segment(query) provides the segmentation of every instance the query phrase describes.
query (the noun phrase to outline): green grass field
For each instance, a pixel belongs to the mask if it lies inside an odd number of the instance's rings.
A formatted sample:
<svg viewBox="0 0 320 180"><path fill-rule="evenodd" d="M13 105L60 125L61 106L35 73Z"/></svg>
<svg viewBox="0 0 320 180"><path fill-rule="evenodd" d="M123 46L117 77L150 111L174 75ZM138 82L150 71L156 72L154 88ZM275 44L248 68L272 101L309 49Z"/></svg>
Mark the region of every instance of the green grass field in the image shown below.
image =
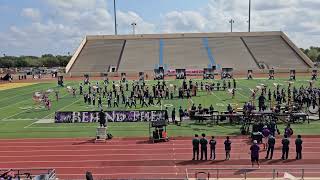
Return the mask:
<svg viewBox="0 0 320 180"><path fill-rule="evenodd" d="M98 107L94 107L83 103L83 97L78 95L75 99L66 90L65 86L72 86L78 89L80 81L66 81L64 89L57 86L56 82L48 83L39 83L28 86L5 90L0 91L0 138L27 138L50 137L91 137L95 136L95 132L96 124L65 124L43 123L35 123L40 119L53 119L55 111L83 111L98 110ZM234 106L242 107L243 103L250 100L251 93L250 88L254 89L257 85L264 84L269 88L274 89L273 83L278 83L287 90L288 83L287 79L268 80L264 79L247 80L238 78L237 83L236 99L232 99L230 94L225 91L214 92L210 94L204 91L199 91L196 98L195 96L190 100L182 99L165 100L161 103L165 106L170 106L169 111L173 106L177 109L180 105L185 109L191 106L192 102L198 105L200 102L204 107L208 107L212 104L216 110L222 111L226 110L226 106L230 103ZM200 133L204 132L208 134L221 135L235 135L239 134L239 126L233 126L225 125L210 127L189 123L183 123L181 127L170 125L168 129L169 136L192 136L195 132ZM109 129L113 135L117 137L132 136L148 136L148 123L109 123ZM52 92L49 97L52 101L52 107L50 111L43 108L39 108L32 100L32 96L34 92L48 89L59 90L61 99L57 102ZM303 134L320 134L320 123L315 121L310 124L297 124L292 127L296 128L295 132ZM308 86L308 78L298 78L293 85L299 88L301 85ZM173 80L166 83L180 85L183 81ZM158 106L152 106L144 109L153 110L162 109ZM115 110L112 108L106 108L106 99L103 100L105 110ZM125 110L125 106L121 104L117 110ZM157 81L145 81L149 86ZM315 86L319 87L319 82L315 82ZM138 103L137 110L141 109Z"/></svg>

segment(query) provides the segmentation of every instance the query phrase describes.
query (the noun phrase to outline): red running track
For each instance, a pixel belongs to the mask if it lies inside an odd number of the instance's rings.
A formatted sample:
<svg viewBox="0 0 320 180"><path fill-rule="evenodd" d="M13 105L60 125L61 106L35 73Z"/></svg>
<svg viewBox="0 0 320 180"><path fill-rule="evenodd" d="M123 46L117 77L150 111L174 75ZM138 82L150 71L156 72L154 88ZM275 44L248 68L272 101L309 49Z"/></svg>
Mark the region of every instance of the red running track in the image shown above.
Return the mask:
<svg viewBox="0 0 320 180"><path fill-rule="evenodd" d="M0 140L0 169L21 168L55 168L59 179L85 179L85 171L91 171L96 179L105 178L128 178L132 179L151 178L186 178L185 168L251 168L248 139L244 137L231 138L232 144L231 159L228 161L224 161L224 148L223 143L224 139L220 138L217 139L217 160L213 161L192 161L192 151L191 138L182 138L171 140L165 143L150 144L143 139L139 138L135 139L113 139L104 143L100 143L94 144L90 139L30 139ZM262 163L261 170L268 168L286 168L290 169L299 168L319 168L318 170L310 171L310 175L314 172L315 176L320 176L320 136L306 136L304 139L303 160L295 160L295 155L294 138L291 139L291 146L289 160L284 161L280 160L281 154L280 139L277 139L273 160L261 160ZM232 177L236 176L241 177L239 172L230 172L227 176ZM259 157L263 158L266 152L262 150Z"/></svg>

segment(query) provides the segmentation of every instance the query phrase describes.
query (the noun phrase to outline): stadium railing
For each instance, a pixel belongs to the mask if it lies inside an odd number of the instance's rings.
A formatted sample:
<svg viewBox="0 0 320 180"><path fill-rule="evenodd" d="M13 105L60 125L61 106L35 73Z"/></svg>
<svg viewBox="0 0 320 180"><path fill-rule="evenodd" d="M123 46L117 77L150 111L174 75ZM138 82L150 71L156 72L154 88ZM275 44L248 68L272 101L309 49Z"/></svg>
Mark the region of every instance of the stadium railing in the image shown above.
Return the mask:
<svg viewBox="0 0 320 180"><path fill-rule="evenodd" d="M15 178L20 179L30 179L30 177L33 179L38 179L35 177L43 176L41 177L45 176L45 179L50 180L55 180L56 178L56 173L55 169L26 169L23 168L19 169L0 169L0 175L9 171L14 173Z"/></svg>
<svg viewBox="0 0 320 180"><path fill-rule="evenodd" d="M311 180L320 179L320 168L293 168L287 167L289 168L186 168L186 180L197 179L212 179L216 180L239 179L248 179L248 180L252 179L257 180L255 179L264 180L276 180L288 178L292 177L301 180Z"/></svg>

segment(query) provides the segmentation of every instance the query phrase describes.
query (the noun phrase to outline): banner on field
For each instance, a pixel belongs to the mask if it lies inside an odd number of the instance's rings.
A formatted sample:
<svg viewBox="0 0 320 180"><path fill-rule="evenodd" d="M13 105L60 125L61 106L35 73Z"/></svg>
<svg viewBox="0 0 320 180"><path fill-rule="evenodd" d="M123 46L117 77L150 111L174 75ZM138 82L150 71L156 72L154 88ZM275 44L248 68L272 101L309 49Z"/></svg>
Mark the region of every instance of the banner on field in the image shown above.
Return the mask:
<svg viewBox="0 0 320 180"><path fill-rule="evenodd" d="M187 69L185 70L186 76L199 76L203 74L203 69L199 70L200 69ZM176 76L177 72L176 73L176 69L170 69L166 71L167 75L170 76Z"/></svg>
<svg viewBox="0 0 320 180"><path fill-rule="evenodd" d="M166 111L158 110L150 110L148 111L104 111L106 119L106 121L111 122L144 122L155 121L164 120L164 112ZM99 111L86 111L74 112L68 111L70 112L56 112L55 115L55 123L92 123L99 122Z"/></svg>

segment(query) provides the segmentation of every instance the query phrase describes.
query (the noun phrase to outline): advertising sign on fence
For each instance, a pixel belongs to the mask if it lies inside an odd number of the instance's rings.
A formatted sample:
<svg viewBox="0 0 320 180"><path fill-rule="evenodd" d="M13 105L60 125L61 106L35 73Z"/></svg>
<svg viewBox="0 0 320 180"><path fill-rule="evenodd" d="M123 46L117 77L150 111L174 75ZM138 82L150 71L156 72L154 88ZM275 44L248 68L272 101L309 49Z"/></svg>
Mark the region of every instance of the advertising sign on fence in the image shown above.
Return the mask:
<svg viewBox="0 0 320 180"><path fill-rule="evenodd" d="M111 122L143 122L156 121L163 120L164 118L164 112L166 111L158 110L153 110L145 111L141 110L143 111L104 111L106 119L106 121ZM68 111L70 112L56 112L55 115L55 123L92 123L99 122L99 111L86 111L74 112Z"/></svg>

